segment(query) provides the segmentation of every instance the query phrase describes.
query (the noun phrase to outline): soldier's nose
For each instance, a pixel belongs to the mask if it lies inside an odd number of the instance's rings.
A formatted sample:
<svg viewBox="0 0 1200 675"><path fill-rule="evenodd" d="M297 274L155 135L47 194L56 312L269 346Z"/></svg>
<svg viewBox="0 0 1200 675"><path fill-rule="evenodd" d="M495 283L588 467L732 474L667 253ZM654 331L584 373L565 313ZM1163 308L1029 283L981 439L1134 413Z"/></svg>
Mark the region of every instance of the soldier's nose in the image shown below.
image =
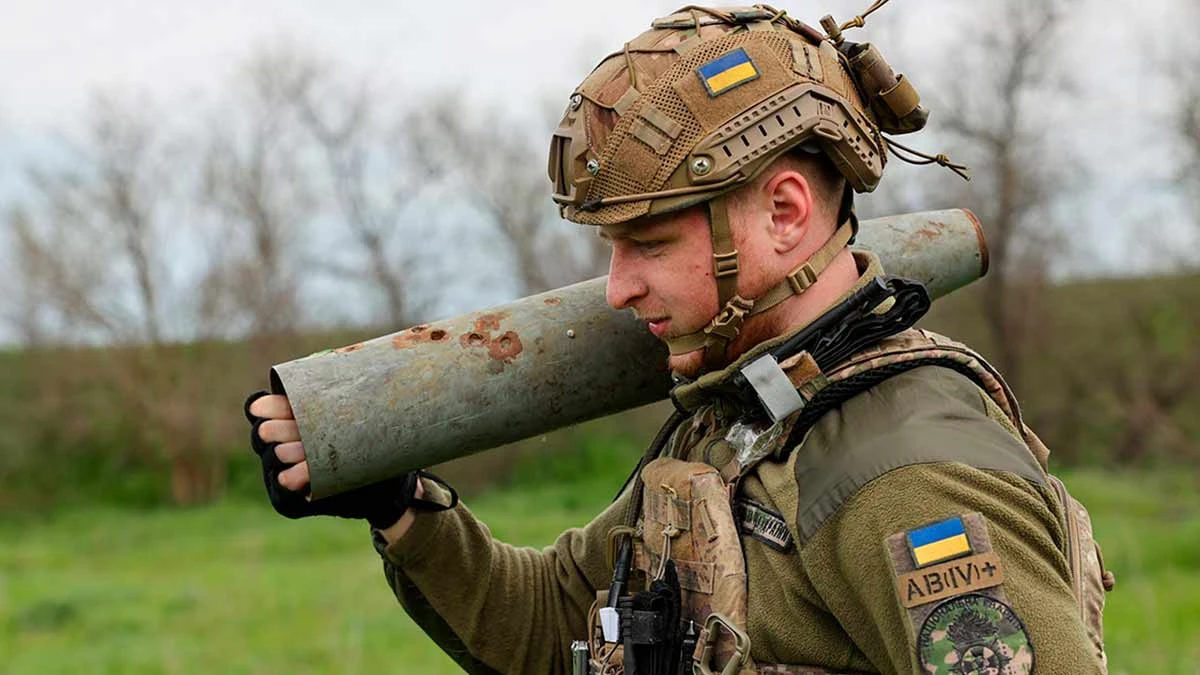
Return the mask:
<svg viewBox="0 0 1200 675"><path fill-rule="evenodd" d="M632 303L645 294L645 285L639 279L631 267L620 254L614 251L610 263L610 268L606 288L606 302L615 309L624 309L632 306Z"/></svg>

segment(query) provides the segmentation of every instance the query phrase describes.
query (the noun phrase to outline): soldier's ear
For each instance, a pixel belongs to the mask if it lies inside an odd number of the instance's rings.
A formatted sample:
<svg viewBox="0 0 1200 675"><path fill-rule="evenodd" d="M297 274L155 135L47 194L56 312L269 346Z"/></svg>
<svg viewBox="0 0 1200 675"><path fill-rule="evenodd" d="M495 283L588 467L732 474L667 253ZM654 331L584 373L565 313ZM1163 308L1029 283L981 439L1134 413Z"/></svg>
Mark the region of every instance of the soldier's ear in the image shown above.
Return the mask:
<svg viewBox="0 0 1200 675"><path fill-rule="evenodd" d="M811 228L814 205L814 196L812 185L802 173L792 170L783 170L775 174L764 184L763 195L766 206L769 211L769 230L776 252L785 253L792 250L802 242Z"/></svg>

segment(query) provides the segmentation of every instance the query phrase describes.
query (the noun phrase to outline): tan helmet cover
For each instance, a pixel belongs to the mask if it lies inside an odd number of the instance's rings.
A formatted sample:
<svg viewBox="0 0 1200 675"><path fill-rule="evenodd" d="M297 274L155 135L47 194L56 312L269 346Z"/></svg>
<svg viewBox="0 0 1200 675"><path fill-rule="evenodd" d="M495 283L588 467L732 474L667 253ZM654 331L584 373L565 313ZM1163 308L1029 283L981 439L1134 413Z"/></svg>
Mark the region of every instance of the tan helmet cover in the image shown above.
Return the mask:
<svg viewBox="0 0 1200 675"><path fill-rule="evenodd" d="M916 107L915 90L901 78L886 79L890 70L872 47L827 39L822 33L770 7L761 6L713 9L688 7L653 22L652 28L628 42L623 50L606 57L576 89L551 144L548 173L554 185L554 198L566 219L589 225L615 224L649 214L669 212L709 200L751 180L777 156L800 146L825 152L856 192L872 191L878 183L886 160L886 147L876 119L881 93L895 99L904 92L900 116ZM868 50L871 61L865 69L850 58ZM863 85L881 87L866 94L871 102L864 104ZM882 71L879 84L861 74Z"/></svg>

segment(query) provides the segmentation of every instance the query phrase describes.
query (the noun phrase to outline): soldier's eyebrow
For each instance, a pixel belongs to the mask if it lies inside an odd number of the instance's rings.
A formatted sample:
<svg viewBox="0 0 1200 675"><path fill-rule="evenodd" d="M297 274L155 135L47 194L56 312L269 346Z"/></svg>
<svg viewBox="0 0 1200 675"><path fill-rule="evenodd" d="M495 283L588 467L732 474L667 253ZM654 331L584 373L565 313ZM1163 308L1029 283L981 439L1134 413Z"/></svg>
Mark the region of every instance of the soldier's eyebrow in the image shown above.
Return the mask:
<svg viewBox="0 0 1200 675"><path fill-rule="evenodd" d="M658 217L650 217L613 225L596 227L597 234L601 239L610 242L618 240L639 240L663 238L670 235L671 229L671 223L669 219Z"/></svg>
<svg viewBox="0 0 1200 675"><path fill-rule="evenodd" d="M633 230L626 228L620 228L611 233L603 228L597 228L597 236L608 243L617 240L631 239Z"/></svg>

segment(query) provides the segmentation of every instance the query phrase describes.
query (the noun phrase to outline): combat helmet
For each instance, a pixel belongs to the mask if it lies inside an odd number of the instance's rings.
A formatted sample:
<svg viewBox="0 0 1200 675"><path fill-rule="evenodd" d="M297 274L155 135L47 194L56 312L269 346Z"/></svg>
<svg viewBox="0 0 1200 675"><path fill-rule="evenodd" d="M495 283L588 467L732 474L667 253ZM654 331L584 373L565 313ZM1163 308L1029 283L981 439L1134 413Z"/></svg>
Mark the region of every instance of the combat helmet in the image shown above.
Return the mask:
<svg viewBox="0 0 1200 675"><path fill-rule="evenodd" d="M610 225L708 203L720 310L706 329L667 341L673 354L706 348L709 363L720 357L748 315L757 314L808 288L833 257L851 241L857 228L850 193L873 191L882 175L889 145L882 133L905 133L922 129L927 115L912 84L895 74L874 46L845 41L842 30L863 24L862 16L839 26L830 16L822 20L825 34L769 6L714 8L688 6L652 22L651 28L605 58L573 92L561 123L552 138L548 174L554 186L553 198L565 218L585 225ZM825 154L847 181L838 231L813 257L761 298L748 299L737 296L738 252L732 245L725 194L753 179L775 159L796 148ZM879 0L863 16L886 2Z"/></svg>

